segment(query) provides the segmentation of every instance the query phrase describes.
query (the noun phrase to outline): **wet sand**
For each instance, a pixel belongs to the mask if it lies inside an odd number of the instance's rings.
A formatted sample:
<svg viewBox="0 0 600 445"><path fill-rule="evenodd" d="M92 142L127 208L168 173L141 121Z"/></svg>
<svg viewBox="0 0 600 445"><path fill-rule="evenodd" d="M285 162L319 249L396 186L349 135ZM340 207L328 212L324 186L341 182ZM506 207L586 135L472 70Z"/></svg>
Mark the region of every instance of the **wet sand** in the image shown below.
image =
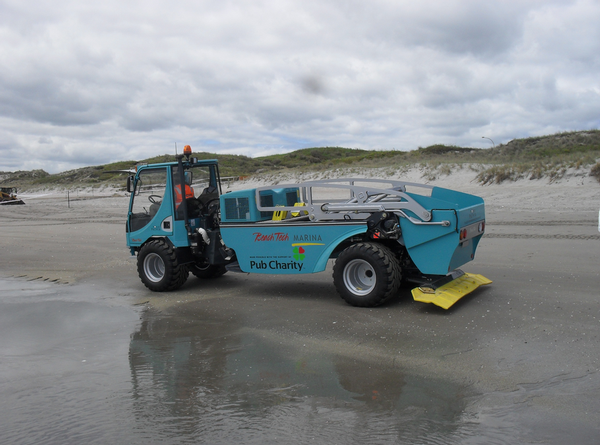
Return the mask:
<svg viewBox="0 0 600 445"><path fill-rule="evenodd" d="M137 277L135 261L125 247L124 220L128 197L81 195L68 206L65 194L30 197L26 205L0 209L0 277L7 289L0 298L2 336L8 340L0 350L2 362L11 364L0 373L2 411L14 413L0 421L0 433L18 443L56 443L67 437L80 437L74 443L102 443L124 436L127 443L233 443L304 443L310 439L332 443L402 443L411 441L457 443L600 443L600 372L600 307L597 288L600 283L599 183L579 178L552 185L532 181L486 188L454 177L447 186L486 198L487 230L476 257L464 270L485 275L495 282L464 299L448 311L412 301L408 289L382 308L364 309L347 306L334 290L330 272L305 276L266 276L229 273L217 280L201 281L192 276L181 290L167 294L149 293ZM77 425L52 410L56 403L80 421ZM80 411L88 403L101 418L93 429L94 413ZM96 372L81 369L90 360L95 362ZM53 364L43 372L38 369L47 361ZM85 393L90 383L96 390ZM39 430L31 436L34 422ZM47 435L39 425L48 425Z"/></svg>

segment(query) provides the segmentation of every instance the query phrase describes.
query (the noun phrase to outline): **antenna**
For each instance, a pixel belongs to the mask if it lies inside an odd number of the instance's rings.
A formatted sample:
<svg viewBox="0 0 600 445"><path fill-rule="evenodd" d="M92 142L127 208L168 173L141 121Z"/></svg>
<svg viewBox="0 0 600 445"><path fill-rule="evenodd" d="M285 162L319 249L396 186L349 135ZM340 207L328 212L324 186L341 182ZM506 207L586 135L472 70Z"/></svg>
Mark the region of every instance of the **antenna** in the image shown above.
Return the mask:
<svg viewBox="0 0 600 445"><path fill-rule="evenodd" d="M177 157L177 144L175 141L175 154Z"/></svg>

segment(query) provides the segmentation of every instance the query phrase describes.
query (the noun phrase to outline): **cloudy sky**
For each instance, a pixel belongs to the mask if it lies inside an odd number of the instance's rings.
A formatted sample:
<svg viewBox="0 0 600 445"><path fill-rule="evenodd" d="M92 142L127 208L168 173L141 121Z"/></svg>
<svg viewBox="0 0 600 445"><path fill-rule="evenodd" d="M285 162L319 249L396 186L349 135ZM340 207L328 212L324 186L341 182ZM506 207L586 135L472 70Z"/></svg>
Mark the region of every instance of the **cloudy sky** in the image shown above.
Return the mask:
<svg viewBox="0 0 600 445"><path fill-rule="evenodd" d="M41 168L51 173L121 160L136 160L174 151L188 143L196 151L260 156L316 146L340 146L352 148L411 150L436 143L478 147L492 146L486 135L499 145L515 138L600 127L600 2L596 0L567 1L415 0L237 0L104 0L98 3L79 0L0 0L0 172Z"/></svg>

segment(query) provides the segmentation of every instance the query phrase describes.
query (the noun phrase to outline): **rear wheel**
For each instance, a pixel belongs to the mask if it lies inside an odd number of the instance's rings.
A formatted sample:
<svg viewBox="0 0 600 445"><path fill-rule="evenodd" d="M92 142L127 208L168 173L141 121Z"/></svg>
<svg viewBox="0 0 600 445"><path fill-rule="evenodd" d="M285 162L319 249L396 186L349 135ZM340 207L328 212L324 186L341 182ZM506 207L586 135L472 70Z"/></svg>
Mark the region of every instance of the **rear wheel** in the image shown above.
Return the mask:
<svg viewBox="0 0 600 445"><path fill-rule="evenodd" d="M178 261L173 248L163 240L153 240L144 245L139 251L137 263L138 273L145 286L150 290L158 292L175 290L182 286L188 278L189 272L185 265L180 265Z"/></svg>
<svg viewBox="0 0 600 445"><path fill-rule="evenodd" d="M336 260L333 271L334 284L339 294L345 301L354 306L373 307L381 304L397 294L401 281L401 272L398 260L391 250L385 246L373 243L359 243L351 246L342 251Z"/></svg>
<svg viewBox="0 0 600 445"><path fill-rule="evenodd" d="M192 274L199 278L204 279L210 279L217 278L228 272L224 265L211 265L207 263L196 263L189 265L189 269Z"/></svg>

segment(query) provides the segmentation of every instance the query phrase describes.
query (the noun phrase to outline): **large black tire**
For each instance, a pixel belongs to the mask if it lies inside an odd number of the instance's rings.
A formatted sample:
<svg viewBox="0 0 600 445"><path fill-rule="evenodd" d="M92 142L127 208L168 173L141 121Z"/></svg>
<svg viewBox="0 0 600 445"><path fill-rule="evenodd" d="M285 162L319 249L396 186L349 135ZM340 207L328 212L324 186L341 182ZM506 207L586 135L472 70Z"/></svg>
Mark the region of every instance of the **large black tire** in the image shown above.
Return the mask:
<svg viewBox="0 0 600 445"><path fill-rule="evenodd" d="M342 298L352 306L369 307L378 306L397 294L401 281L401 271L398 260L391 250L385 246L374 243L358 243L350 246L341 252L336 261L333 270L333 278L336 289Z"/></svg>
<svg viewBox="0 0 600 445"><path fill-rule="evenodd" d="M217 278L225 274L228 270L222 265L213 265L198 263L189 265L189 269L192 274L199 278L204 279L212 279Z"/></svg>
<svg viewBox="0 0 600 445"><path fill-rule="evenodd" d="M149 242L142 247L139 252L137 262L138 273L142 281L147 288L155 292L172 291L177 289L183 285L187 279L189 274L188 268L184 265L179 264L173 248L163 240L157 239Z"/></svg>

